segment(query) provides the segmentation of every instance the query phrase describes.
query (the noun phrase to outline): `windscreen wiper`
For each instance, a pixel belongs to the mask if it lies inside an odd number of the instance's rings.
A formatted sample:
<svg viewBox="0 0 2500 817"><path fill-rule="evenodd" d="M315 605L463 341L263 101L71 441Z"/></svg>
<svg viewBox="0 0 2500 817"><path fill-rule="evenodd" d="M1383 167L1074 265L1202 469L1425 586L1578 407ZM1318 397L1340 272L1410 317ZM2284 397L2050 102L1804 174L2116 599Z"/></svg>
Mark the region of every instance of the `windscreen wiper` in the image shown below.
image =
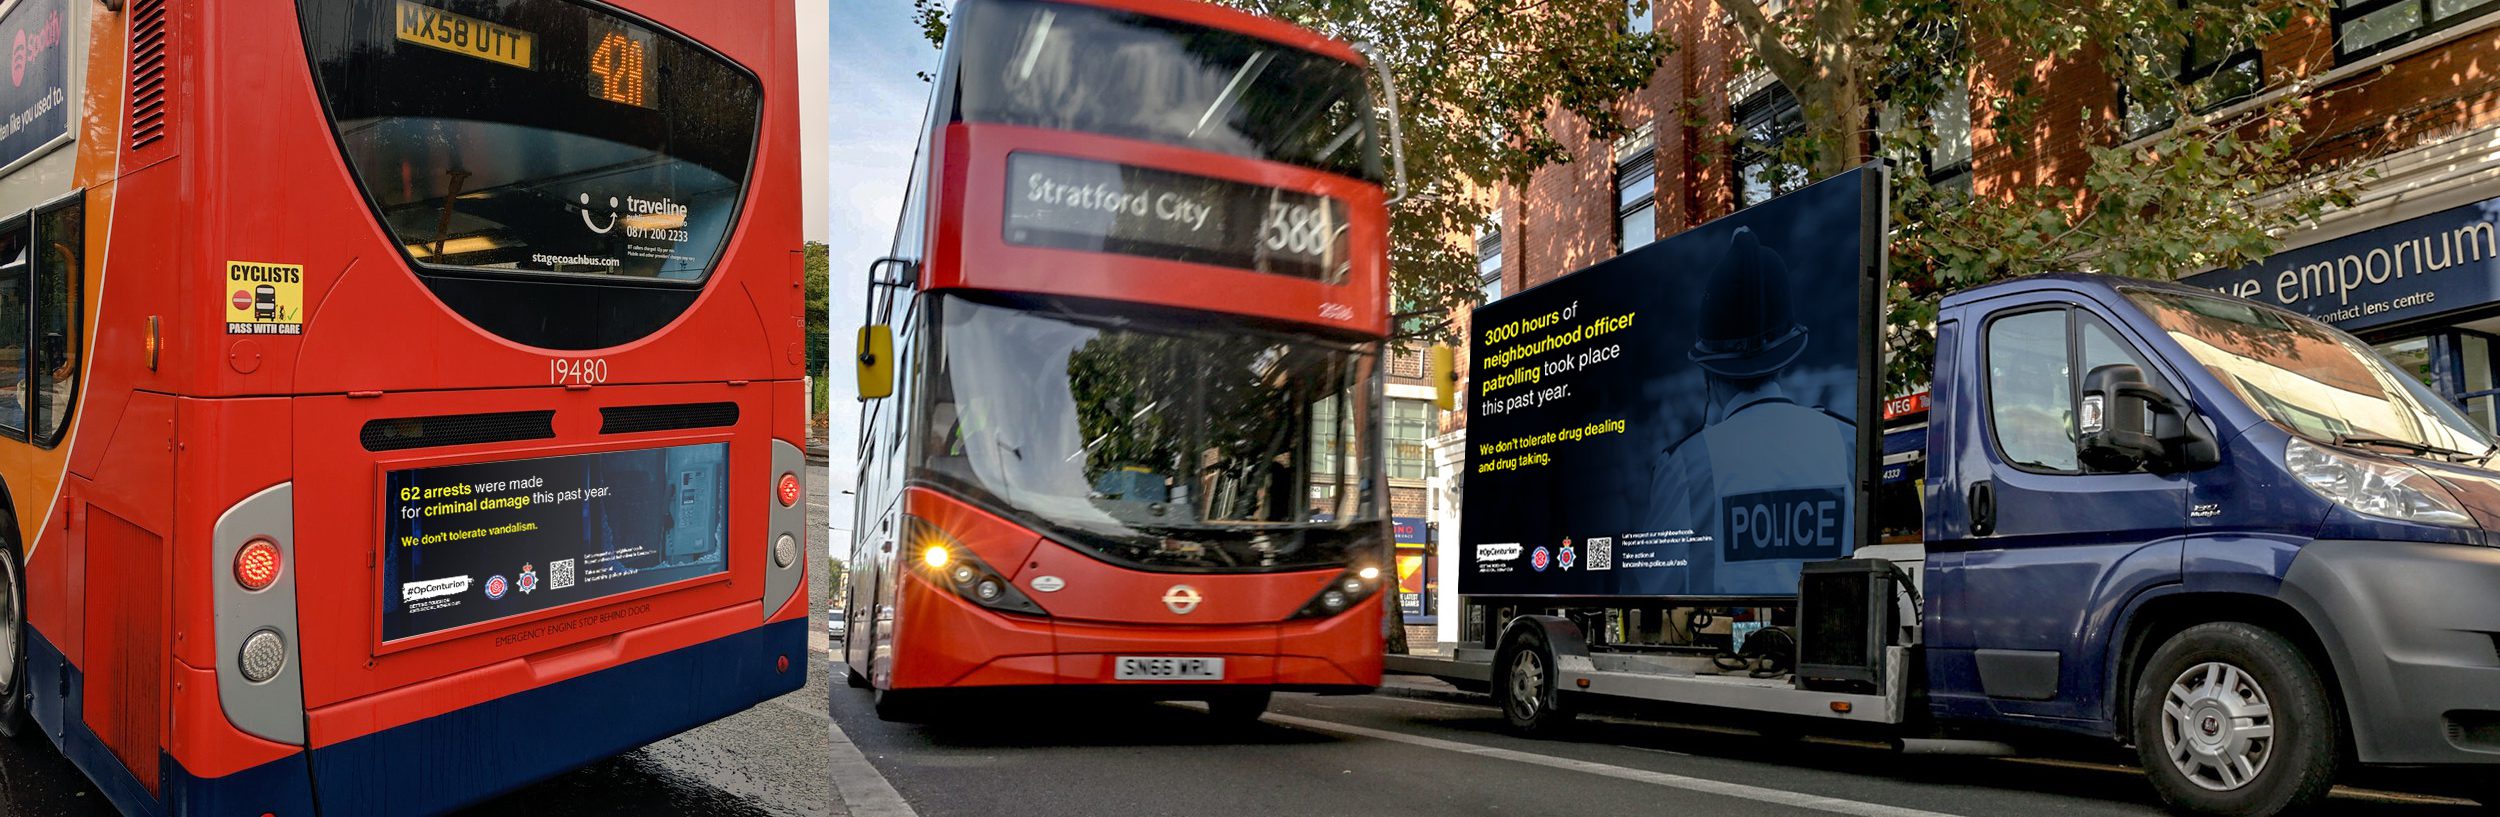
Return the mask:
<svg viewBox="0 0 2500 817"><path fill-rule="evenodd" d="M2476 456L2465 452L2415 441L2364 435L2339 434L2334 437L2334 442L2340 445L2366 445L2397 448L2419 455L2438 455L2458 461ZM2488 457L2490 452L2482 456Z"/></svg>

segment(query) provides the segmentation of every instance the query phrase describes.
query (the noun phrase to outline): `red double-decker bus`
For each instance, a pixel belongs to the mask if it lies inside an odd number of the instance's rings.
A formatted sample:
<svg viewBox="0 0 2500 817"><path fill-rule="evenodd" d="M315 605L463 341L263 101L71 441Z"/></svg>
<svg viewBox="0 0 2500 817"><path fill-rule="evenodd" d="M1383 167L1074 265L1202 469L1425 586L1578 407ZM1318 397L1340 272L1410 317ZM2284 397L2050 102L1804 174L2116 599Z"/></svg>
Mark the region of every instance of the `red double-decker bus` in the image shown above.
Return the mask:
<svg viewBox="0 0 2500 817"><path fill-rule="evenodd" d="M787 2L692 5L665 0L17 0L0 17L0 41L17 44L0 103L21 125L0 134L0 396L0 731L56 745L125 814L399 814L443 812L722 717L802 686L805 668L801 279L795 14Z"/></svg>
<svg viewBox="0 0 2500 817"><path fill-rule="evenodd" d="M1076 688L1208 703L1220 716L1257 717L1274 690L1365 692L1379 685L1389 544L1380 439L1387 287L1386 176L1368 67L1356 50L1280 22L1178 0L966 0L957 4L892 255L873 267L863 347L861 470L848 596L847 678L874 691L881 716L909 720L939 689Z"/></svg>

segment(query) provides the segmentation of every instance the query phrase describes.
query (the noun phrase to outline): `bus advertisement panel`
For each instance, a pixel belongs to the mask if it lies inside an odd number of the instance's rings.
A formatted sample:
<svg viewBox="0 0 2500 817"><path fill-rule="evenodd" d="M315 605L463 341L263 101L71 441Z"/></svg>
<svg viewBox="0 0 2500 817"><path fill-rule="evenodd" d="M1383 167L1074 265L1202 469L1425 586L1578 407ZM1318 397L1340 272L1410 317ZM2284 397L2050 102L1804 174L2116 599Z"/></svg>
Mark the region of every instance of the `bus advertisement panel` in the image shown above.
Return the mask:
<svg viewBox="0 0 2500 817"><path fill-rule="evenodd" d="M1877 331L1863 305L1880 291L1883 173L1872 168L1856 170L1486 305L1473 314L1468 492L1502 501L1467 503L1462 512L1461 593L1473 596L1650 596L1757 597L1792 595L1804 562L1846 557L1854 550L1874 424L1872 353Z"/></svg>
<svg viewBox="0 0 2500 817"><path fill-rule="evenodd" d="M386 483L383 633L391 641L725 572L727 443L710 444L390 471Z"/></svg>

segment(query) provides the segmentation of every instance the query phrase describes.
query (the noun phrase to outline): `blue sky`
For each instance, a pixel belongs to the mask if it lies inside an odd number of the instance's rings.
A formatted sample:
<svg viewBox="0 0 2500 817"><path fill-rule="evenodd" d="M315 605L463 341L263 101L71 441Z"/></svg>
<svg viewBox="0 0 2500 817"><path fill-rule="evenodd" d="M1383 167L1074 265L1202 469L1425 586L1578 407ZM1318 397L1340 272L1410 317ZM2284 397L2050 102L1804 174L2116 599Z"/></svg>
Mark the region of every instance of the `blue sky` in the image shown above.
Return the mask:
<svg viewBox="0 0 2500 817"><path fill-rule="evenodd" d="M831 0L829 64L830 75L828 240L831 281L830 322L835 361L844 360L861 315L862 276L868 263L888 252L929 87L916 74L934 69L938 55L912 21L910 0ZM853 488L856 469L851 441L856 439L858 412L853 379L845 366L831 369L832 522L839 538L848 536L850 504L839 492ZM832 542L836 554L846 552L847 540Z"/></svg>

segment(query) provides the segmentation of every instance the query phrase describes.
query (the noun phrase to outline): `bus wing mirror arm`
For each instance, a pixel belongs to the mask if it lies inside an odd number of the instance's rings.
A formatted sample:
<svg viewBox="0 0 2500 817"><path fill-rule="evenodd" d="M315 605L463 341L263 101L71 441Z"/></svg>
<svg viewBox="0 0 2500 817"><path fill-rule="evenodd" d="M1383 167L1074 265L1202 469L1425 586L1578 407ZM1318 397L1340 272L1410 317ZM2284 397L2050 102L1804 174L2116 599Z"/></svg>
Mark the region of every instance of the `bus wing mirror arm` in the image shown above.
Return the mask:
<svg viewBox="0 0 2500 817"><path fill-rule="evenodd" d="M1382 59L1377 48L1369 44L1361 44L1356 47L1366 58L1381 82L1388 114L1389 146L1396 192L1383 206L1394 206L1408 197L1408 184L1406 175L1399 96L1392 72Z"/></svg>

